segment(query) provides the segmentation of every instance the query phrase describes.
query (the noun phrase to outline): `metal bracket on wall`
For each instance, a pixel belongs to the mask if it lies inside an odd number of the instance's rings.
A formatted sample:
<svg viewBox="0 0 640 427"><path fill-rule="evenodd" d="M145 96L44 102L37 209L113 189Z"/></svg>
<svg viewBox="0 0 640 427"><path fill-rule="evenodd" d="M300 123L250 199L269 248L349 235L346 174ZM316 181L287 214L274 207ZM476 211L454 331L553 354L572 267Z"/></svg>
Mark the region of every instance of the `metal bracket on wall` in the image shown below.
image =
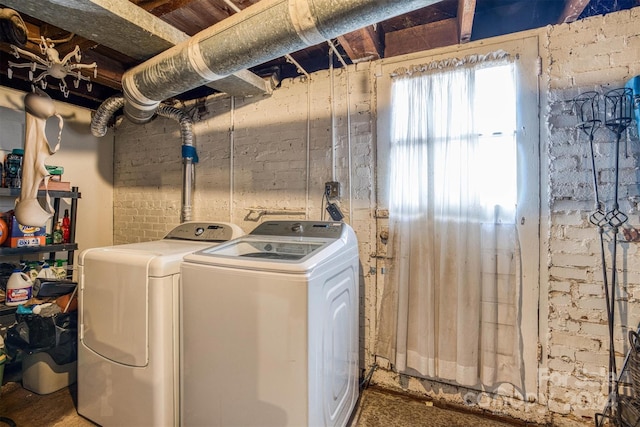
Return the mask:
<svg viewBox="0 0 640 427"><path fill-rule="evenodd" d="M267 216L281 216L306 215L306 211L303 209L273 209L257 207L252 208L245 208L248 212L244 219L246 221L251 221L255 222L259 221L262 217Z"/></svg>

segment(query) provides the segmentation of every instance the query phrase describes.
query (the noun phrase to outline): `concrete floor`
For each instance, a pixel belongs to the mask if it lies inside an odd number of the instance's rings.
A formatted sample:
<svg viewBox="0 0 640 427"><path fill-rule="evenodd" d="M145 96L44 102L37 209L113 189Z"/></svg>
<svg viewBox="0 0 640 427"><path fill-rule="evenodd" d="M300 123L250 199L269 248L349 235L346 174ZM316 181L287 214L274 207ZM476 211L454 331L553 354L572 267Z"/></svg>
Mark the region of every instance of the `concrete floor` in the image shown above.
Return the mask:
<svg viewBox="0 0 640 427"><path fill-rule="evenodd" d="M372 387L362 393L358 407L352 418L351 427L476 427L524 426L524 423L495 417L484 417L471 413L431 406L427 401L389 392L378 388ZM5 376L5 382L0 392L0 427L26 427L37 426L60 427L86 427L96 425L76 414L77 386L73 385L69 387L48 395L38 395L22 388L20 383L19 372L14 371Z"/></svg>
<svg viewBox="0 0 640 427"><path fill-rule="evenodd" d="M496 427L535 426L521 421L503 417L479 415L453 406L446 408L425 399L420 399L375 387L364 389L350 427Z"/></svg>

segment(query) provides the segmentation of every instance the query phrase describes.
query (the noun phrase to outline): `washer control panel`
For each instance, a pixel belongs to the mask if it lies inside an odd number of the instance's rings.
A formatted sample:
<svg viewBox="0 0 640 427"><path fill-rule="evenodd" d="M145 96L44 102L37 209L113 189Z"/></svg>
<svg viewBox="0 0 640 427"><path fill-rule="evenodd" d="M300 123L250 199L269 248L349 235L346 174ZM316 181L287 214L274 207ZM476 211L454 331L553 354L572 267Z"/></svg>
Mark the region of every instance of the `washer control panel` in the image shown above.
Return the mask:
<svg viewBox="0 0 640 427"><path fill-rule="evenodd" d="M269 221L261 224L250 233L252 235L277 236L294 237L304 237L331 238L336 239L340 238L343 232L344 224L337 222L295 221Z"/></svg>
<svg viewBox="0 0 640 427"><path fill-rule="evenodd" d="M228 225L224 224L197 222L190 222L181 224L172 230L164 239L170 239L220 242L227 241L233 238L233 230Z"/></svg>

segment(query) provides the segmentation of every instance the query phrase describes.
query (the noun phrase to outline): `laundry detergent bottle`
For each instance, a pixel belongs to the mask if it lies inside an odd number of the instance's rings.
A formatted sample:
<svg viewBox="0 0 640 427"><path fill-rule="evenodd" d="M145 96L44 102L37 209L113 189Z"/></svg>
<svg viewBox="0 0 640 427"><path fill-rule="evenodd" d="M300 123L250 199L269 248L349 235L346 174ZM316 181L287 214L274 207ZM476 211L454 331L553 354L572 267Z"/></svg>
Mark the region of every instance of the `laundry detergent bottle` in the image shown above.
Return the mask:
<svg viewBox="0 0 640 427"><path fill-rule="evenodd" d="M55 274L48 264L48 263L45 262L37 276L37 278L50 279L56 279L56 275Z"/></svg>
<svg viewBox="0 0 640 427"><path fill-rule="evenodd" d="M6 295L6 300L5 305L10 306L16 306L24 303L31 299L32 291L32 282L27 274L23 273L20 269L15 269L7 282Z"/></svg>

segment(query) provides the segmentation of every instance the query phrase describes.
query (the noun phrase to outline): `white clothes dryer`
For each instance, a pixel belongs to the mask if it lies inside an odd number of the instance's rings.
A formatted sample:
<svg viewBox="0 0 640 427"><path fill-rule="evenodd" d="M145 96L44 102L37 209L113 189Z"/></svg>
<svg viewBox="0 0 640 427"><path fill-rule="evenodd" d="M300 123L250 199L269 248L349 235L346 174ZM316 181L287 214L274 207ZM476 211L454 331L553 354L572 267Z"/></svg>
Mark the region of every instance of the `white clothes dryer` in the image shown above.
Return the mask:
<svg viewBox="0 0 640 427"><path fill-rule="evenodd" d="M233 241L186 256L183 264L180 288L181 312L181 426L328 426L345 426L355 405L358 394L358 306L359 262L356 236L349 225L332 222L314 222L275 221L262 223L251 234Z"/></svg>
<svg viewBox="0 0 640 427"><path fill-rule="evenodd" d="M180 279L180 264L186 254L244 235L243 231L234 224L207 222L192 222L179 225L162 240L91 249L82 252L78 262L79 286L78 407L79 414L103 426L176 426L179 421L179 366L178 287Z"/></svg>

